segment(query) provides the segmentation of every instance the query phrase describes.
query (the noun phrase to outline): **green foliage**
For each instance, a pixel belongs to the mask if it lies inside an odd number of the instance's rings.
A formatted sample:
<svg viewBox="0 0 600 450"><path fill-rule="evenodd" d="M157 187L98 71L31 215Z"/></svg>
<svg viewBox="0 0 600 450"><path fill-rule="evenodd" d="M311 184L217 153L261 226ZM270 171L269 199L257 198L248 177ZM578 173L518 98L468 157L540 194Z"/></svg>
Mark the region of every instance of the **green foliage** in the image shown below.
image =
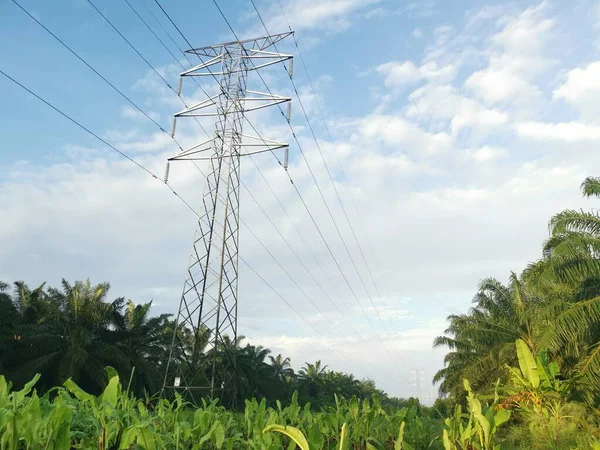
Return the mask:
<svg viewBox="0 0 600 450"><path fill-rule="evenodd" d="M499 427L510 419L511 412L505 409L498 409L498 396L491 405L482 402L473 392L467 379L462 381L467 394L468 414L464 414L461 406L457 405L452 416L445 420L442 440L445 450L465 450L469 449L492 450L501 448L497 445L496 434Z"/></svg>
<svg viewBox="0 0 600 450"><path fill-rule="evenodd" d="M449 351L445 358L445 367L435 375L434 380L440 382L440 393L451 395L448 399L436 401L436 406L446 414L454 403L454 414L446 420L442 438L445 448L494 448L491 438L499 424L508 421L498 432L496 441L506 448L556 449L593 448L598 445L598 409L600 405L600 213L569 209L555 215L549 220L550 237L543 245L541 259L532 263L519 275L512 272L506 285L492 278L482 281L468 313L448 316L449 324L444 336L437 337L433 345L447 347ZM487 399L494 398L496 411L493 415L471 392L470 386L466 384L468 395L465 403L460 402L464 379L469 379L474 389ZM600 197L600 179L590 177L583 182L581 189L585 197ZM478 433L478 444L473 444L472 437ZM468 406L468 414L462 411Z"/></svg>
<svg viewBox="0 0 600 450"><path fill-rule="evenodd" d="M94 286L89 281L70 283L63 280L61 289L49 288L44 284L32 290L23 282L17 282L11 297L8 284L0 283L0 371L19 388L36 373L42 374L36 388L42 393L70 379L88 393L100 394L108 379L103 369L106 365L113 367L123 380L128 379L128 388L138 396L154 395L160 392L175 325L168 314L151 317L151 303L137 304L122 298L108 301L109 283L104 283ZM391 399L370 380L356 380L353 375L331 370L320 361L306 364L297 374L291 367L291 360L281 355L273 356L268 348L249 344L241 345L245 337L239 335L234 341L224 336L224 343L215 349L207 350L210 334L207 329L199 329L195 335L184 327L182 340L188 344L174 350L174 363L184 375L189 369L190 358L194 358L202 364L217 353L217 362L227 354L235 356L237 369L233 374L218 370L219 377L236 379L237 398L222 398L223 403L243 405L246 398L265 398L268 405L275 406L278 400L285 405L295 390L299 392L298 398L301 404L310 403L315 410L334 404L334 393L349 398L353 396L363 399L377 393L385 404L401 406L403 399Z"/></svg>
<svg viewBox="0 0 600 450"><path fill-rule="evenodd" d="M4 377L0 377L0 448L15 449L130 449L290 449L296 447L303 450L395 449L416 449L439 448L413 407L399 410L384 409L377 394L371 399L359 400L356 396L349 399L336 397L336 407L327 407L317 412L308 405L301 407L295 393L287 407L270 408L265 400L247 399L243 414L229 411L213 402L205 402L198 408L186 403L178 396L171 402L164 399L149 402L137 399L124 390L116 370L107 367L108 383L98 396L90 394L69 379L63 385L40 398L34 390L37 376L21 390L13 391Z"/></svg>
<svg viewBox="0 0 600 450"><path fill-rule="evenodd" d="M535 354L542 350L563 367L563 375L573 379L577 385L571 390L572 400L583 401L600 408L600 214L596 211L565 210L552 217L549 222L551 236L543 246L542 259L531 264L519 276L512 272L506 285L494 279L483 279L473 300L474 306L467 314L453 315L448 318L450 323L445 335L437 338L433 345L447 347L449 351L445 358L445 367L435 375L434 381L440 381L440 391L458 399L464 377L469 379L478 392L491 394L496 380L500 379L502 385L509 383L511 374L505 367L519 364L521 372L534 389L544 381L534 358L525 358L524 350L528 349ZM599 197L599 178L587 178L581 186L586 197Z"/></svg>

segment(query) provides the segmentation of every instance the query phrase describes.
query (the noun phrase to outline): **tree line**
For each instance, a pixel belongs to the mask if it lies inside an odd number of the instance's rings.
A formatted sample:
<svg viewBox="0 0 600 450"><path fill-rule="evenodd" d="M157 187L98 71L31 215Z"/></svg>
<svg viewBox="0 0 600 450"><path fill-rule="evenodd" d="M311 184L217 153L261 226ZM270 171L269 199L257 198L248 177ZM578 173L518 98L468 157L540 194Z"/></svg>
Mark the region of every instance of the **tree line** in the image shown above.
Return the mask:
<svg viewBox="0 0 600 450"><path fill-rule="evenodd" d="M0 372L17 387L22 386L37 373L42 374L36 386L42 393L71 379L88 392L96 394L101 392L107 382L104 367L109 366L115 368L123 380L131 380L131 390L138 396L159 394L161 388L176 321L168 314L151 316L151 303L136 304L121 297L109 301L109 283L93 285L88 281L69 283L64 279L60 288L49 287L45 284L32 288L22 281L15 282L12 287L4 282L0 284ZM309 402L316 407L334 404L334 394L348 398L354 396L365 398L377 393L385 402L398 406L418 403L415 399L390 398L369 379L357 379L351 374L331 370L322 362L307 363L297 372L292 369L290 359L280 354L274 355L269 348L247 344L244 337L223 340L226 348L217 348L216 352L234 354L237 368L235 372L237 405L243 406L245 398L266 398L273 406L278 399L284 403L298 390L300 402ZM190 349L183 349L179 362L183 371L194 343L190 339Z"/></svg>

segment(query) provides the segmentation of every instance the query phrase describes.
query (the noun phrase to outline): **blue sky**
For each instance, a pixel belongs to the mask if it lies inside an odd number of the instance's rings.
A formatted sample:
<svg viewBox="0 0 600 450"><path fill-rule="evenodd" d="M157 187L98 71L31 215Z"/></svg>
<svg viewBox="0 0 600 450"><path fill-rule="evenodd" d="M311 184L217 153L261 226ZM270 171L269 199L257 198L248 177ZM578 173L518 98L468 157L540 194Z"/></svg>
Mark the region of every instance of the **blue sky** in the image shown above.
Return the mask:
<svg viewBox="0 0 600 450"><path fill-rule="evenodd" d="M442 365L443 350L431 350L432 338L443 331L447 314L466 311L479 280L490 275L503 279L539 256L550 215L566 207L596 207L581 199L576 187L600 162L597 150L600 136L600 5L597 0L488 2L484 1L429 1L299 0L282 2L305 59L332 136L330 142L300 62L296 60L295 81L347 211L361 241L381 297L370 280L363 290L285 123L276 111L261 111L250 118L264 137L290 142L290 172L311 207L360 300L392 354L393 363L366 322L282 170L267 154L254 158L310 247L306 248L250 160L244 160L242 179L344 313L340 314L327 301L244 190L242 212L248 225L347 336L341 340L247 231L242 229L241 253L328 339L323 341L247 270L240 271L240 332L254 342L291 356L295 367L320 358L334 368L372 377L392 395L415 395L411 370L419 370L427 380ZM57 285L61 278L112 282L114 295L154 302L156 312L175 312L194 226L190 212L162 185L9 82L0 77L0 206L8 219L0 222L0 279ZM176 146L9 0L0 1L0 68L160 175ZM179 101L85 0L53 2L18 0L23 6L168 130L172 114L183 107ZM122 0L92 0L174 87L180 68ZM202 46L231 39L229 30L212 2L163 2L192 45ZM294 97L292 125L357 262L360 255L298 104ZM239 36L247 37L264 34L249 0L219 2ZM180 163L171 170L173 188L196 206L204 183L195 168ZM177 56L177 50L143 6L143 1L183 49L188 47L151 0L129 0ZM256 1L271 33L287 31L277 0ZM263 72L273 92L293 96L292 87L281 66ZM189 146L204 138L191 124L178 125L178 139ZM183 97L190 102L202 99L203 93L186 82ZM369 293L385 323L387 334L370 304ZM311 251L322 260L323 272L312 262ZM249 86L264 90L259 79L252 77ZM292 40L279 47L294 54ZM423 397L435 389L424 382ZM362 278L369 279L365 266L359 263ZM204 86L209 92L215 87L208 79ZM358 363L349 364L340 351Z"/></svg>

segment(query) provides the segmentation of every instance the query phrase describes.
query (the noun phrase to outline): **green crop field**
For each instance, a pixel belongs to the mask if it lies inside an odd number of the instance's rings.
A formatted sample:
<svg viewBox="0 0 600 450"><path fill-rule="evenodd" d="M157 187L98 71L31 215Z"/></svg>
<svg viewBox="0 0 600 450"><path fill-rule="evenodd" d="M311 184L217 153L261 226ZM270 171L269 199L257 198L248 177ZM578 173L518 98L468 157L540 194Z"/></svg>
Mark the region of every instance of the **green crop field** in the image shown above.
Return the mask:
<svg viewBox="0 0 600 450"><path fill-rule="evenodd" d="M600 448L598 417L582 404L560 401L570 390L570 380L560 380L558 365L547 362L544 354L534 357L523 340L515 343L520 368L511 368L513 395L499 396L497 384L494 397L486 402L473 393L468 381L464 381L465 407L458 403L447 418L437 409L415 405L398 409L383 406L378 395L360 401L357 397L346 399L335 396L335 405L314 410L309 403L299 405L297 392L285 408L278 399L275 407L268 407L266 400L246 400L243 411L230 411L214 402L201 401L199 405L184 402L178 394L173 400L145 398L137 400L122 384L115 370L107 367L108 384L99 396L88 394L70 379L40 397L34 389L39 375L18 391L12 391L4 377L0 377L0 448L5 449L148 449L298 449L305 450L336 449L404 449L487 450L505 448Z"/></svg>

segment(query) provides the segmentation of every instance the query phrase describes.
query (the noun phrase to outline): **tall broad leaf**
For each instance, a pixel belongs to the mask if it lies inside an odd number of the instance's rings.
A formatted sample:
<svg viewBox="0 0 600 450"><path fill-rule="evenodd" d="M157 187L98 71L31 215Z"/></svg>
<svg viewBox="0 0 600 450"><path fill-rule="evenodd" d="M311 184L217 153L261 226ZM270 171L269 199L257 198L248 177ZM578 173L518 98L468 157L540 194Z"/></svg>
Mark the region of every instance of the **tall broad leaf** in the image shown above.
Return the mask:
<svg viewBox="0 0 600 450"><path fill-rule="evenodd" d="M349 438L347 428L347 423L343 423L340 436L339 446L339 450L346 450L348 446L348 440Z"/></svg>
<svg viewBox="0 0 600 450"><path fill-rule="evenodd" d="M532 386L534 388L538 388L540 383L540 379L537 364L527 344L522 339L516 339L516 345L517 355L520 368L522 373Z"/></svg>
<svg viewBox="0 0 600 450"><path fill-rule="evenodd" d="M284 426L276 424L273 424L266 427L263 431L263 433L271 432L273 431L284 434L290 438L299 446L301 450L310 450L309 445L305 437L301 431L296 428L289 426Z"/></svg>

